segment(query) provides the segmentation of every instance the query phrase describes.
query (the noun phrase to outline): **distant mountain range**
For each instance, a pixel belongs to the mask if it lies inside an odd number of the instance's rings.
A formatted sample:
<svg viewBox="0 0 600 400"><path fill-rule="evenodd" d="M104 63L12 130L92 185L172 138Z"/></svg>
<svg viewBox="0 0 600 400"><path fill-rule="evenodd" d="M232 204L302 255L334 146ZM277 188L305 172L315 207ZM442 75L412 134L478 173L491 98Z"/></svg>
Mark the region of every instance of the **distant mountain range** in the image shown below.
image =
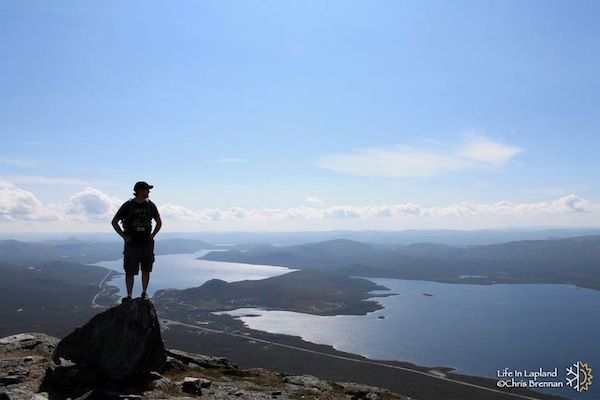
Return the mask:
<svg viewBox="0 0 600 400"><path fill-rule="evenodd" d="M335 240L291 246L265 246L246 251L235 250L212 252L201 258L208 260L283 266L293 268L337 272L351 275L437 281L444 282L489 284L494 283L562 283L600 290L600 236L583 236L563 239L529 240L482 246L453 246L431 243L420 243L383 248L349 240Z"/></svg>
<svg viewBox="0 0 600 400"><path fill-rule="evenodd" d="M312 242L319 242L337 239L347 239L369 244L386 245L411 244L423 242L436 243L460 246L469 245L481 245L502 243L511 241L555 239L579 236L589 236L600 235L600 228L507 228L503 229L454 230L447 229L429 230L411 230L389 231L367 230L354 231L344 230L288 232L161 232L158 240L175 239L182 239L199 240L217 245L254 245L258 243L285 245L294 245ZM14 239L28 242L45 240L49 242L62 240L67 234L63 233L0 233L0 239ZM76 240L82 240L86 242L99 242L116 241L117 237L114 232L106 233L74 233L70 234Z"/></svg>
<svg viewBox="0 0 600 400"><path fill-rule="evenodd" d="M95 263L101 261L116 260L122 258L124 245L122 240L107 242L90 242L71 238L63 240L50 240L35 242L25 242L14 240L0 240L0 262L14 262L21 263L57 260L86 263ZM185 239L167 239L158 241L155 250L157 255L188 253L192 253L199 250L220 248L199 240Z"/></svg>

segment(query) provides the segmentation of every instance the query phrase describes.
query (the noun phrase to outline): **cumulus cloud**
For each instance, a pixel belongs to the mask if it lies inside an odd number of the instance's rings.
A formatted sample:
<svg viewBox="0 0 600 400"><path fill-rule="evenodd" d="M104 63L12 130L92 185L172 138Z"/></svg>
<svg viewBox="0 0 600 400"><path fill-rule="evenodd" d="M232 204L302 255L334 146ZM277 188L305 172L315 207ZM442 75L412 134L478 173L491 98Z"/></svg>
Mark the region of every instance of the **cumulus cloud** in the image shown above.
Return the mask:
<svg viewBox="0 0 600 400"><path fill-rule="evenodd" d="M202 221L201 215L199 212L188 209L182 206L167 203L160 207L161 218L166 219L173 218L182 221Z"/></svg>
<svg viewBox="0 0 600 400"><path fill-rule="evenodd" d="M444 207L432 207L424 210L423 215L436 218L441 217L468 217L479 216L483 217L496 216L504 216L523 217L543 215L575 214L599 211L600 206L573 194L548 202L526 203L520 203L514 204L506 201L502 201L490 204L477 204L465 202Z"/></svg>
<svg viewBox="0 0 600 400"><path fill-rule="evenodd" d="M503 144L482 136L471 135L465 143L457 149L444 151L428 149L423 149L402 145L398 145L387 148L379 148L361 149L348 153L329 154L318 160L316 164L321 167L335 171L352 175L370 177L428 177L445 173L487 166L500 167L522 151L520 147Z"/></svg>
<svg viewBox="0 0 600 400"><path fill-rule="evenodd" d="M236 207L224 210L210 209L194 211L181 206L167 205L160 207L161 213L175 219L193 222L224 221L300 219L304 220L345 219L402 219L406 217L420 217L424 219L485 217L493 217L512 216L512 217L587 213L600 211L600 205L591 202L576 195L572 194L549 202L527 203L512 203L504 201L493 203L475 203L463 202L440 207L425 207L410 203L390 205L368 206L335 206L318 209L310 207L302 206L285 209L262 208L258 209L245 209Z"/></svg>
<svg viewBox="0 0 600 400"><path fill-rule="evenodd" d="M31 192L15 187L11 182L0 181L0 221L11 222L21 221L24 222L36 222L55 221L60 219L60 213L52 206L44 207L40 200Z"/></svg>
<svg viewBox="0 0 600 400"><path fill-rule="evenodd" d="M65 207L65 213L74 220L83 221L104 220L113 216L121 205L122 201L91 187L87 187L82 191L71 196Z"/></svg>
<svg viewBox="0 0 600 400"><path fill-rule="evenodd" d="M352 226L360 228L382 227L387 229L463 227L523 226L560 224L600 225L600 204L573 194L548 201L527 203L515 203L504 201L489 203L462 202L438 206L427 206L411 203L366 206L344 205L321 207L302 205L289 208L253 208L233 207L226 209L211 208L207 209L194 209L171 203L159 205L159 211L166 226L215 228L220 227L240 228L245 227L265 227L274 231L283 226L291 228L303 226L320 227L334 226L341 228ZM107 223L115 214L122 201L95 188L88 187L74 194L63 204L43 204L33 193L16 187L11 183L0 181L0 222L11 224L36 224L57 223L69 229L78 224L101 224L107 229Z"/></svg>
<svg viewBox="0 0 600 400"><path fill-rule="evenodd" d="M159 211L162 219L172 219L187 222L206 222L229 221L251 220L260 217L254 210L249 210L239 207L233 207L225 210L215 209L192 210L182 206L168 203L159 207ZM268 209L264 209L263 216L272 217L273 215Z"/></svg>

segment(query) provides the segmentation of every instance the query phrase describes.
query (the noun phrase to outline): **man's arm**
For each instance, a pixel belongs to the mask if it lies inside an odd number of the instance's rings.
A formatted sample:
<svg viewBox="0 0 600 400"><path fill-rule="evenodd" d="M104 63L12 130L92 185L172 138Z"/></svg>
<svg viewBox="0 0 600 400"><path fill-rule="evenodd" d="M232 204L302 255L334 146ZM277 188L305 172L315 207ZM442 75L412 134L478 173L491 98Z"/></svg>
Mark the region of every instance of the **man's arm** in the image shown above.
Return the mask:
<svg viewBox="0 0 600 400"><path fill-rule="evenodd" d="M154 227L153 233L151 235L152 238L154 238L161 228L162 226L162 221L158 212L154 218L154 219L156 223Z"/></svg>
<svg viewBox="0 0 600 400"><path fill-rule="evenodd" d="M127 242L130 240L129 236L126 236L124 232L119 224L119 219L115 216L112 221L112 223L111 223L115 231Z"/></svg>
<svg viewBox="0 0 600 400"><path fill-rule="evenodd" d="M162 222L158 209L154 203L150 201L152 217L155 221L155 225L153 231L150 238L154 239L154 238L161 228L162 226Z"/></svg>

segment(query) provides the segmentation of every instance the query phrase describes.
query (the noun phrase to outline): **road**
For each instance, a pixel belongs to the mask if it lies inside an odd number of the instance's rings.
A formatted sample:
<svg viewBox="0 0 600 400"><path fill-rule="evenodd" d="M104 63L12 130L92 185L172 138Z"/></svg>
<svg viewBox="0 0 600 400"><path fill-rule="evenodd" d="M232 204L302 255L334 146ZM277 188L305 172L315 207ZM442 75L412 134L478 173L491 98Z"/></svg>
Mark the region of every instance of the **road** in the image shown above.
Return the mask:
<svg viewBox="0 0 600 400"><path fill-rule="evenodd" d="M401 370L412 373L418 374L456 384L479 389L504 395L511 398L515 398L533 400L540 400L536 398L507 392L457 380L441 376L434 373L429 373L408 368L369 360L355 359L348 357L326 353L295 346L283 344L247 335L239 334L211 328L164 319L161 319L161 326L178 325L214 333L227 335L272 345L320 355L322 356L340 359L353 362L374 365L387 368Z"/></svg>
<svg viewBox="0 0 600 400"><path fill-rule="evenodd" d="M109 270L106 276L102 279L98 285L98 286L100 290L92 299L91 304L92 308L107 308L107 307L96 303L97 298L102 294L103 294L105 290L103 286L106 280L112 275L114 271L110 270Z"/></svg>

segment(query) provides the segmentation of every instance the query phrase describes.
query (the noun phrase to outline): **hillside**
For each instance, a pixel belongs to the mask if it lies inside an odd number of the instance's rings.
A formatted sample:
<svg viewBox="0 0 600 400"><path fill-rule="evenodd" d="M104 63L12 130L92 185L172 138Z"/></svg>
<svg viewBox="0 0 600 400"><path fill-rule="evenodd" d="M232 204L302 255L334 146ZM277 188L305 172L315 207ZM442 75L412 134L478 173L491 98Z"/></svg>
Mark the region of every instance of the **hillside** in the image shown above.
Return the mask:
<svg viewBox="0 0 600 400"><path fill-rule="evenodd" d="M116 260L122 258L123 250L123 240L117 240L106 242L87 242L71 238L64 240L51 240L36 242L28 242L13 240L0 240L0 263L30 263L55 260L85 263L95 263L101 261ZM200 240L184 239L165 239L156 241L156 255L188 253L193 253L200 250L220 248Z"/></svg>
<svg viewBox="0 0 600 400"><path fill-rule="evenodd" d="M484 246L453 246L429 243L421 243L386 249L370 246L357 242L336 240L309 244L280 247L263 247L242 252L238 251L210 252L201 259L258 264L268 264L308 270L335 271L349 275L438 281L443 282L491 284L496 283L553 283L570 284L600 290L600 236L583 236L574 238L518 241Z"/></svg>
<svg viewBox="0 0 600 400"><path fill-rule="evenodd" d="M50 261L28 264L0 263L0 337L25 331L34 330L57 336L61 336L91 317L97 310L92 307L92 298L101 291L99 284L107 275L116 273L105 268L61 261ZM107 298L115 291L111 286L102 291Z"/></svg>
<svg viewBox="0 0 600 400"><path fill-rule="evenodd" d="M197 311L219 311L247 307L256 307L309 313L319 315L360 315L382 308L381 303L368 298L388 296L393 294L369 294L372 290L389 290L366 279L351 278L337 273L305 270L293 272L265 279L240 281L230 283L216 279L211 280L199 287L182 290L169 289L157 291L153 297L162 309L172 312L193 308Z"/></svg>

